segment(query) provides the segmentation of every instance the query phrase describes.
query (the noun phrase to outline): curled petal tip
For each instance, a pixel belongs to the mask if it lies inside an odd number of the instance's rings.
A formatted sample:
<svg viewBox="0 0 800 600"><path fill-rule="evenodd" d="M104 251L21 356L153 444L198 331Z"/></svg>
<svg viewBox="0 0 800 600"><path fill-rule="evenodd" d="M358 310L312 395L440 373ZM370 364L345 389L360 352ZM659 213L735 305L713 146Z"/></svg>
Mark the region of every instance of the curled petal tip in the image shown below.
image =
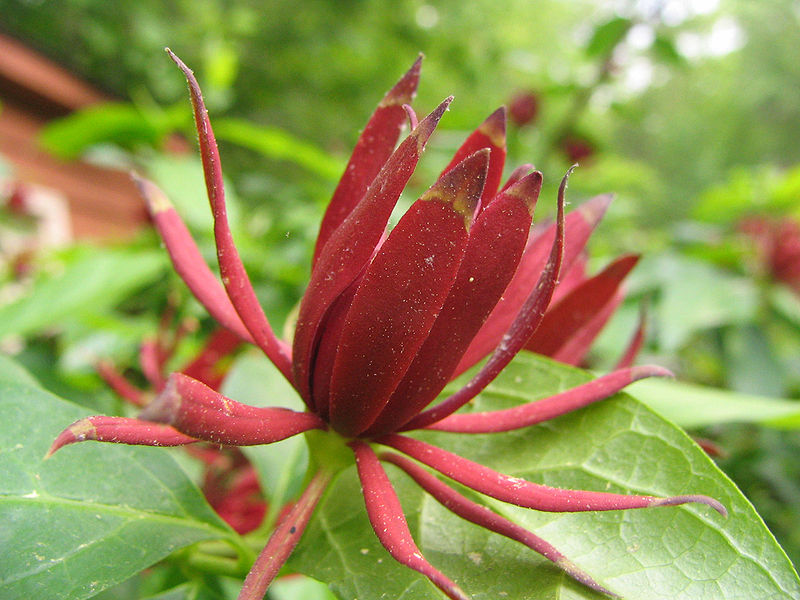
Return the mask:
<svg viewBox="0 0 800 600"><path fill-rule="evenodd" d="M44 457L44 459L48 459L57 451L64 446L81 441L95 439L96 435L96 429L88 417L75 422L60 433L55 440Z"/></svg>
<svg viewBox="0 0 800 600"><path fill-rule="evenodd" d="M715 510L722 516L727 518L728 512L724 505L715 499L704 495L683 495L666 498L656 499L649 507L672 506L688 503L699 503L704 504Z"/></svg>
<svg viewBox="0 0 800 600"><path fill-rule="evenodd" d="M639 366L631 367L631 383L649 377L659 377L674 378L675 376L669 369L656 365L643 365Z"/></svg>

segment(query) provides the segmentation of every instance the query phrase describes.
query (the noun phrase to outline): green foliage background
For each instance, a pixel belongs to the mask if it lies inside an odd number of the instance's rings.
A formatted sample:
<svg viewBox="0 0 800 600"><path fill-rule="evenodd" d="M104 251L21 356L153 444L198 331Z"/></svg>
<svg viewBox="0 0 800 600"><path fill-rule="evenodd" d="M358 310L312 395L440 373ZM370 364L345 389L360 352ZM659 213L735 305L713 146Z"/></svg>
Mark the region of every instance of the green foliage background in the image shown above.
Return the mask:
<svg viewBox="0 0 800 600"><path fill-rule="evenodd" d="M209 0L61 1L0 0L0 30L22 39L110 93L119 101L53 125L42 138L43 145L62 158L84 157L146 172L166 189L211 258L212 250L198 161L164 152L165 142L174 131L194 139L184 80L162 51L168 45L198 74L218 133L231 193L236 238L263 305L277 324L287 320L307 278L310 250L322 211L356 136L378 99L422 51L426 55L416 109L423 114L450 93L457 97L429 148L406 200L428 185L466 133L520 90L534 90L540 111L533 125L509 128L509 166L531 162L546 173L538 219L552 212L555 185L570 162L560 142L567 133L589 141L596 151L572 177L569 194L574 202L611 190L618 195L591 248L597 265L623 250L646 255L629 282L628 299L594 351L592 367L608 369L624 346L642 302L648 303L649 338L640 362L658 362L672 368L682 380L738 391L736 411L694 410L692 390L685 389L669 417L716 441L726 453L717 461L755 504L796 565L800 558L800 488L796 458L800 443L795 421L764 425L759 401L800 398L800 303L788 289L775 282L749 242L736 233L737 221L748 214L800 217L800 3L796 0L693 2L688 0L460 1ZM170 290L181 289L162 261L155 235L148 235L112 251L80 246L41 256L29 296L0 305L3 350L12 351L48 389L98 412L118 413L123 409L97 378L92 366L97 357L112 357L122 365L134 365L139 340L154 331ZM201 318L200 332L210 329L201 307L184 298L180 315ZM71 289L58 312L49 311L49 300L58 289ZM188 357L200 342L190 338L178 359ZM130 276L123 281L113 277L124 269Z"/></svg>

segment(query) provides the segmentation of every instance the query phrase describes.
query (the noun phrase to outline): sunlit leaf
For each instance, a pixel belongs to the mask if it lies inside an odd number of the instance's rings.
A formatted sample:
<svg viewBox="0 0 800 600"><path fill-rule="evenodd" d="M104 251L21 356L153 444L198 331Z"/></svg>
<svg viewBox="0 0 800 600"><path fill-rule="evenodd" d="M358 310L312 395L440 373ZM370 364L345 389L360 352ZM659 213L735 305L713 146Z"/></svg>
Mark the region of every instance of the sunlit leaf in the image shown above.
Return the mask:
<svg viewBox="0 0 800 600"><path fill-rule="evenodd" d="M157 146L170 127L170 123L158 114L145 113L139 108L131 104L105 104L87 108L48 124L43 130L40 136L40 142L45 149L63 159L73 159L78 157L90 147L96 144L110 142L126 147L132 147L138 145Z"/></svg>
<svg viewBox="0 0 800 600"><path fill-rule="evenodd" d="M341 175L344 164L337 160L310 143L297 138L279 128L259 126L240 119L216 119L214 126L217 139L231 142L258 152L264 156L272 159L292 162L305 168L313 173L334 181Z"/></svg>
<svg viewBox="0 0 800 600"><path fill-rule="evenodd" d="M724 423L757 423L783 428L794 428L800 426L800 401L779 399L762 396L744 394L687 383L654 379L641 381L630 386L629 393L666 418L686 428L695 428Z"/></svg>
<svg viewBox="0 0 800 600"><path fill-rule="evenodd" d="M64 257L66 264L63 270L52 275L43 275L29 293L10 304L0 307L0 338L10 334L29 335L57 325L63 319L83 313L93 313L114 305L147 283L151 282L163 272L168 264L165 256L157 251L102 250L87 248L78 248Z"/></svg>
<svg viewBox="0 0 800 600"><path fill-rule="evenodd" d="M631 27L632 23L630 19L619 17L614 17L596 28L586 48L586 54L590 57L594 57L607 55L623 38Z"/></svg>

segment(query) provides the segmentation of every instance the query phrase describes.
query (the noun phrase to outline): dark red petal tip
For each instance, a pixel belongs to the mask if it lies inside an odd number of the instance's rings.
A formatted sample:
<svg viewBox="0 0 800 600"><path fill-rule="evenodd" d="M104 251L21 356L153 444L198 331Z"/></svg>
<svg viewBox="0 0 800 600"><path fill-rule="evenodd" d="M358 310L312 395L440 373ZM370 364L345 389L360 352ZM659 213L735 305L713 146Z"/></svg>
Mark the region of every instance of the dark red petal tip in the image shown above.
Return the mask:
<svg viewBox="0 0 800 600"><path fill-rule="evenodd" d="M520 200L528 206L529 213L533 216L534 210L538 199L542 184L543 178L542 173L538 171L534 171L522 177L506 189L504 193Z"/></svg>
<svg viewBox="0 0 800 600"><path fill-rule="evenodd" d="M438 105L437 108L421 121L417 127L411 134L417 139L418 149L421 153L430 136L433 132L444 114L453 100L455 96L449 96Z"/></svg>
<svg viewBox="0 0 800 600"><path fill-rule="evenodd" d="M479 126L478 131L487 136L494 146L500 147L504 147L506 139L506 110L504 105L497 109Z"/></svg>
<svg viewBox="0 0 800 600"><path fill-rule="evenodd" d="M423 56L421 53L411 67L395 85L385 96L380 103L378 107L392 106L408 104L415 97L419 79Z"/></svg>

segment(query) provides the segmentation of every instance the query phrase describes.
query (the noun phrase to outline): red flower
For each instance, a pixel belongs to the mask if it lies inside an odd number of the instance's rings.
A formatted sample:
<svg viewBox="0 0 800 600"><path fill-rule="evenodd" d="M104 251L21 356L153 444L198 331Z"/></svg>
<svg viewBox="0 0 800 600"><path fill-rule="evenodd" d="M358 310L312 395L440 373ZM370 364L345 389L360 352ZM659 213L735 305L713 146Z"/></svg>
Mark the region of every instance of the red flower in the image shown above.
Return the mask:
<svg viewBox="0 0 800 600"><path fill-rule="evenodd" d="M528 90L515 93L509 102L508 107L509 117L513 124L520 128L530 125L534 123L539 112L539 98L537 93Z"/></svg>
<svg viewBox="0 0 800 600"><path fill-rule="evenodd" d="M396 464L446 507L464 518L529 546L593 589L606 591L546 542L452 489L419 464L481 493L523 507L549 511L587 511L638 508L700 502L725 513L719 502L704 496L655 497L557 489L510 477L403 434L418 427L457 432L500 432L529 426L607 397L637 378L666 373L658 367L626 368L539 402L490 413L453 414L482 391L527 343L542 322L563 265L573 264L610 199L601 196L564 218L565 177L559 189L557 223L529 239L532 212L543 176L524 165L500 188L505 156L505 114L498 109L467 139L438 180L409 210L387 236L386 223L428 140L451 100L447 99L418 124L408 105L416 91L420 66L419 60L384 97L362 133L321 225L309 286L303 299L292 346L277 338L264 315L237 254L228 225L218 151L197 82L189 69L170 52L189 80L215 231L222 285L211 273L171 205L151 183L139 182L176 269L193 292L220 324L260 347L304 399L307 412L245 406L182 374L172 374L163 392L135 419L85 418L62 432L51 450L84 439L155 445L180 445L200 440L233 445L268 444L307 431L313 465L308 487L276 528L245 581L240 599L260 598L297 543L331 477L355 460L370 522L381 543L397 561L425 575L451 599L468 598L459 587L425 560L412 538L396 494L380 462ZM489 359L462 390L426 410L454 374L488 354ZM394 149L408 114L414 127L410 135ZM565 228L570 234L570 245L564 246Z"/></svg>
<svg viewBox="0 0 800 600"><path fill-rule="evenodd" d="M783 283L791 288L796 294L800 295L800 223L790 218L774 219L763 217L754 216L744 219L739 225L739 230L751 237L756 243L759 256L767 271L774 279Z"/></svg>

